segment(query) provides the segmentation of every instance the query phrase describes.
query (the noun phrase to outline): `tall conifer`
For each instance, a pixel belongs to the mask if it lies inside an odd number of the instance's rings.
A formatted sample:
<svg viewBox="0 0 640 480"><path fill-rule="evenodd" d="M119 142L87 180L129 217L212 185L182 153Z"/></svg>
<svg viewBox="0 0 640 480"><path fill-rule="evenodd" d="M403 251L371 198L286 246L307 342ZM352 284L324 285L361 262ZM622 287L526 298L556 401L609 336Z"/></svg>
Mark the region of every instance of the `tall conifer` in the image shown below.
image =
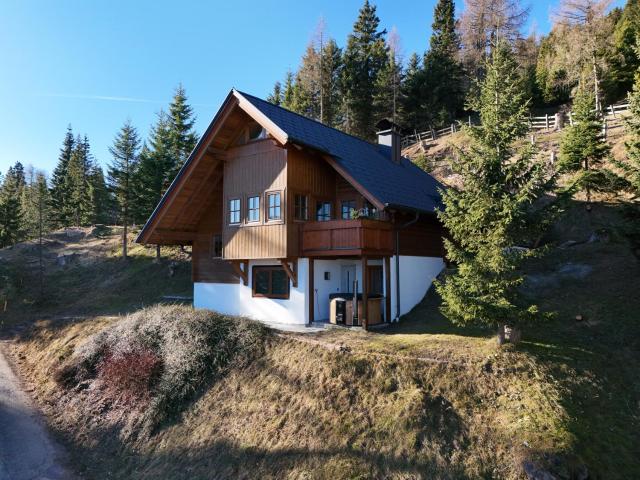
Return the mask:
<svg viewBox="0 0 640 480"><path fill-rule="evenodd" d="M541 230L543 216L532 210L533 203L549 188L554 176L548 176L542 163L537 160L535 147L526 142L524 147L515 152L514 144L526 135L528 126L525 120L528 106L512 53L504 42L499 42L486 65L486 77L479 87L479 95L470 102L473 109L480 113L481 126L466 128L471 140L467 148L459 151L459 160L454 161L453 168L462 177L463 185L461 191L451 188L443 192L444 209L438 214L451 237L445 241L448 258L457 264L457 271L435 285L443 300L442 310L449 319L458 324L478 323L498 328L500 341L504 340L504 325L515 327L526 321L538 316L538 308L522 298L519 290L523 277L518 268L523 260L535 252L513 247L526 244L531 229Z"/></svg>
<svg viewBox="0 0 640 480"><path fill-rule="evenodd" d="M171 182L198 142L198 136L194 129L195 118L193 114L192 107L189 105L185 90L181 84L175 90L173 99L169 107L169 125L171 144L171 155L173 163L169 176Z"/></svg>
<svg viewBox="0 0 640 480"><path fill-rule="evenodd" d="M56 227L68 226L70 223L68 204L69 191L68 182L68 168L75 145L75 140L71 126L69 125L63 141L63 144L58 158L58 162L53 172L51 179L51 208L53 221Z"/></svg>

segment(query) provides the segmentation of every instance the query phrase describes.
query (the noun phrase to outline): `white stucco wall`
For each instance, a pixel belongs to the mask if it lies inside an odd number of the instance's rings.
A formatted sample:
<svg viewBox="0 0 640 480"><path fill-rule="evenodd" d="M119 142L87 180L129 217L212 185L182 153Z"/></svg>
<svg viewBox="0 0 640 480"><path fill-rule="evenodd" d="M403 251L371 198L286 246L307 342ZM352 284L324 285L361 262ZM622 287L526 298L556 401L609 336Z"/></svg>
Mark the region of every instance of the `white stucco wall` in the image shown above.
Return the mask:
<svg viewBox="0 0 640 480"><path fill-rule="evenodd" d="M435 279L445 266L443 258L437 257L400 256L400 316L407 313L422 300ZM391 303L392 313L392 317L396 318L396 264L395 257L391 258L391 283L392 299Z"/></svg>
<svg viewBox="0 0 640 480"><path fill-rule="evenodd" d="M208 309L231 315L238 315L261 320L287 324L306 324L307 310L307 295L306 280L308 276L308 259L300 259L298 266L298 287L294 288L290 284L290 299L280 299L258 298L252 297L252 281L251 268L256 265L279 265L278 261L258 260L249 262L249 281L247 287L240 282L236 284L223 284L194 282L194 307Z"/></svg>
<svg viewBox="0 0 640 480"><path fill-rule="evenodd" d="M256 265L279 265L277 260L258 260L249 262L249 284L245 287L241 282L234 284L194 283L194 307L205 308L227 314L246 316L254 319L289 324L305 324L308 320L308 258L298 259L298 285L296 289L290 284L290 299L279 299L257 298L252 297L252 281L251 268ZM410 311L425 295L433 280L444 267L443 259L434 257L418 257L400 256L400 268L401 316ZM360 290L362 285L361 260L325 260L315 259L314 264L314 315L317 320L329 319L329 294L341 292L341 273L343 265L355 265L357 278ZM391 260L391 296L392 318L396 318L396 297L395 256ZM368 265L383 265L382 260L370 260ZM325 281L325 272L329 272L329 279Z"/></svg>

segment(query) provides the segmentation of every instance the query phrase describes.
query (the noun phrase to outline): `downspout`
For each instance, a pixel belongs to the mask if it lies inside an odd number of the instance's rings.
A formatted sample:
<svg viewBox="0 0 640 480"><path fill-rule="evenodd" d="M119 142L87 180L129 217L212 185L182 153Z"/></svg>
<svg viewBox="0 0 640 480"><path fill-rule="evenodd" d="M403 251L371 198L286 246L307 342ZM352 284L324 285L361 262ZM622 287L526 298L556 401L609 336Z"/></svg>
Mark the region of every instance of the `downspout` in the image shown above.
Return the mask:
<svg viewBox="0 0 640 480"><path fill-rule="evenodd" d="M396 276L396 321L399 321L400 315L400 259L399 261L400 252L399 248L400 234L399 236L400 231L416 223L420 216L420 212L416 211L414 219L413 219L402 225L396 228L395 256ZM394 216L394 224L395 222L395 214Z"/></svg>

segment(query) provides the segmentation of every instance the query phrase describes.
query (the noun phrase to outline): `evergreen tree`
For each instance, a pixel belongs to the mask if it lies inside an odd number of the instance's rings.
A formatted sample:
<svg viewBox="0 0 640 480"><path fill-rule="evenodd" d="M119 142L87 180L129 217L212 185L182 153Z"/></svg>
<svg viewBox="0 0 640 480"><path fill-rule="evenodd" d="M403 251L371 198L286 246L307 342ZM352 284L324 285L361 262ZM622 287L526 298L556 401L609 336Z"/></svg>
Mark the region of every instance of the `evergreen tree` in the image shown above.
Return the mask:
<svg viewBox="0 0 640 480"><path fill-rule="evenodd" d="M388 60L376 78L375 91L373 101L375 112L375 118L381 119L386 118L390 119L396 124L398 120L398 116L399 106L401 102L401 86L403 74L402 61L399 55L399 47L397 38L392 31L388 38L394 38L394 41L389 41L387 46L388 56Z"/></svg>
<svg viewBox="0 0 640 480"><path fill-rule="evenodd" d="M573 175L570 190L575 191L584 191L588 204L591 200L591 193L595 191L609 191L615 189L616 182L615 175L605 167L605 160L609 157L610 147L602 135L602 121L595 109L593 93L580 86L573 104L572 113L573 125L567 127L561 141L558 166L561 172Z"/></svg>
<svg viewBox="0 0 640 480"><path fill-rule="evenodd" d="M78 136L68 165L67 182L68 193L67 204L67 212L69 213L71 222L77 226L83 226L91 224L91 220L93 209L92 201L90 192L89 175L93 162L90 151L90 147L88 139L85 134L84 138Z"/></svg>
<svg viewBox="0 0 640 480"><path fill-rule="evenodd" d="M171 143L171 155L173 163L169 176L171 182L185 162L197 143L199 138L194 129L195 118L191 107L187 102L186 92L180 84L176 89L172 102L169 107L169 124Z"/></svg>
<svg viewBox="0 0 640 480"><path fill-rule="evenodd" d="M354 25L353 31L348 37L347 45L343 56L342 83L344 99L344 128L347 132L365 139L370 139L374 137L376 119L374 118L375 112L373 101L377 91L377 80L380 73L388 61L387 47L385 41L386 30L378 30L380 21L376 13L376 8L366 0Z"/></svg>
<svg viewBox="0 0 640 480"><path fill-rule="evenodd" d="M51 180L51 205L52 217L55 227L69 226L70 218L68 204L69 191L68 180L68 170L71 157L75 147L75 142L71 126L69 125L66 132L61 150L59 155L58 162L53 172Z"/></svg>
<svg viewBox="0 0 640 480"><path fill-rule="evenodd" d="M527 142L518 152L513 145L525 137L529 127L525 121L528 105L517 70L517 65L507 44L499 41L485 66L486 76L479 86L479 95L470 101L470 107L480 114L481 126L464 127L471 139L468 148L459 151L459 159L453 162L453 169L462 176L463 190L449 189L443 192L444 209L437 214L451 236L445 242L448 258L458 265L456 272L435 285L443 300L442 310L447 317L457 324L478 323L498 328L500 342L504 341L504 326L519 327L524 321L538 317L538 308L521 297L519 290L523 277L518 268L526 257L534 255L533 251L513 248L527 242L531 230L541 230L543 215L533 210L533 204L550 186L550 180L541 162L537 161L535 147Z"/></svg>
<svg viewBox="0 0 640 480"><path fill-rule="evenodd" d="M285 82L282 99L282 106L287 109L292 110L294 109L295 83L294 76L292 72L288 71L285 78Z"/></svg>
<svg viewBox="0 0 640 480"><path fill-rule="evenodd" d="M25 239L29 239L38 238L40 233L49 231L51 227L50 208L50 195L44 173L36 171L32 167L28 167L26 176L27 181L22 193L21 200L22 225L21 229Z"/></svg>
<svg viewBox="0 0 640 480"><path fill-rule="evenodd" d="M267 101L275 105L280 105L282 102L282 86L280 82L276 81L274 85L274 87L272 93L267 96Z"/></svg>
<svg viewBox="0 0 640 480"><path fill-rule="evenodd" d="M89 174L89 195L91 208L89 224L105 224L110 222L112 209L112 199L108 190L102 168L95 163L91 168Z"/></svg>
<svg viewBox="0 0 640 480"><path fill-rule="evenodd" d="M400 124L406 129L412 131L424 131L429 126L430 120L430 112L428 112L425 99L427 97L425 73L417 53L413 53L409 59L404 79L401 85L401 93Z"/></svg>
<svg viewBox="0 0 640 480"><path fill-rule="evenodd" d="M24 170L17 163L15 167L10 167L3 180L0 190L0 248L12 245L20 240L22 236L21 228L22 224L21 197L21 191L24 186Z"/></svg>
<svg viewBox="0 0 640 480"><path fill-rule="evenodd" d="M449 124L454 121L458 112L462 110L464 96L462 67L458 61L460 42L456 31L455 16L455 6L453 0L439 0L434 10L434 18L429 51L425 54L424 63L426 89L427 111L431 113L432 121L438 125Z"/></svg>
<svg viewBox="0 0 640 480"><path fill-rule="evenodd" d="M638 68L636 74L632 92L628 96L630 108L630 116L626 122L626 127L629 139L624 143L627 151L627 161L617 161L615 165L620 168L636 196L640 196L640 68ZM636 48L640 55L640 33L636 41Z"/></svg>
<svg viewBox="0 0 640 480"><path fill-rule="evenodd" d="M142 222L148 219L173 179L172 144L171 124L169 118L165 112L161 111L158 114L156 124L152 126L149 136L149 144L145 144L141 150L139 164L133 178L134 191L136 196L135 209L133 215L136 220Z"/></svg>
<svg viewBox="0 0 640 480"><path fill-rule="evenodd" d="M113 144L109 149L112 156L113 160L109 167L109 185L115 196L120 212L120 216L123 226L122 246L123 258L128 259L127 246L128 227L131 220L131 210L134 193L132 187L132 178L138 164L138 153L140 142L137 131L128 120L123 126L116 136Z"/></svg>
<svg viewBox="0 0 640 480"><path fill-rule="evenodd" d="M340 116L341 108L341 87L340 82L342 66L342 51L338 46L334 39L330 39L322 46L322 76L321 80L322 84L321 92L322 96L322 113L320 120L324 123L331 126L338 126L341 120Z"/></svg>

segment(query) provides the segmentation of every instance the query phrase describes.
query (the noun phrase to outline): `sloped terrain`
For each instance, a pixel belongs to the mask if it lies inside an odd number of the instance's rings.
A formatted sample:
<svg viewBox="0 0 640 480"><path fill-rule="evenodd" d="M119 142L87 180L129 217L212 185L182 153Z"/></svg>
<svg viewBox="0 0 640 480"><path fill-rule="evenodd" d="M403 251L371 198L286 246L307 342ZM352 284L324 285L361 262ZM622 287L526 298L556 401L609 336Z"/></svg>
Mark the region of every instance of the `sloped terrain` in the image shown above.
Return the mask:
<svg viewBox="0 0 640 480"><path fill-rule="evenodd" d="M438 299L432 292L398 325L376 332L327 331L311 335L269 333L259 338L261 346L250 362L230 363L215 375L202 379L177 409L150 432L139 427L157 393L152 385L145 397L114 397L104 374L61 384L59 370L82 352L95 333L112 331L127 322L123 317L86 314L74 319L49 318L17 333L13 353L51 425L74 454L75 464L89 478L394 478L532 478L545 472L559 479L590 478L633 479L640 469L640 383L637 373L640 362L640 275L637 209L617 203L598 203L589 214L578 202L547 239L550 255L528 265L526 291L543 308L557 313L553 320L525 328L522 344L497 350L492 331L454 327L438 312ZM187 307L162 314L167 322L190 321L196 313ZM154 267L150 256L141 259L145 279ZM131 302L128 311L136 311L140 296L122 298ZM132 269L133 284L138 283L138 270ZM166 265L157 268L166 277ZM179 358L190 358L186 349Z"/></svg>

